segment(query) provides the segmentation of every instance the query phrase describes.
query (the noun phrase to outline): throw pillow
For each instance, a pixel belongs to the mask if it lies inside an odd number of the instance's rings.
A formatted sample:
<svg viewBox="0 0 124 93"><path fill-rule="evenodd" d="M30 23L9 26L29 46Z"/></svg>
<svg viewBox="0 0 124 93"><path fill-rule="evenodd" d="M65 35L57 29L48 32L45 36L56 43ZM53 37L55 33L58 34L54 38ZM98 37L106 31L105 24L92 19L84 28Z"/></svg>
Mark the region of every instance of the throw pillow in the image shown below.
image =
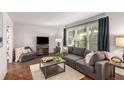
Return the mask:
<svg viewBox="0 0 124 93"><path fill-rule="evenodd" d="M23 49L23 54L27 53L28 52L27 49Z"/></svg>
<svg viewBox="0 0 124 93"><path fill-rule="evenodd" d="M102 53L97 51L97 53L96 51L90 60L89 65L94 66L96 62L101 61L105 59L105 55Z"/></svg>
<svg viewBox="0 0 124 93"><path fill-rule="evenodd" d="M94 54L94 52L90 52L92 53L88 53L85 58L85 63L89 64Z"/></svg>
<svg viewBox="0 0 124 93"><path fill-rule="evenodd" d="M29 52L33 52L29 49L25 49L27 52L28 53Z"/></svg>
<svg viewBox="0 0 124 93"><path fill-rule="evenodd" d="M99 51L105 55L106 59L110 61L112 57L112 54L110 52L104 51Z"/></svg>
<svg viewBox="0 0 124 93"><path fill-rule="evenodd" d="M105 59L105 55L104 54L100 52L96 52L97 59L96 60L96 61L100 61Z"/></svg>
<svg viewBox="0 0 124 93"><path fill-rule="evenodd" d="M68 47L63 47L62 50L63 53L68 54Z"/></svg>
<svg viewBox="0 0 124 93"><path fill-rule="evenodd" d="M25 47L20 47L22 48L16 48L15 51L15 62L17 62L22 54L23 54L24 48Z"/></svg>

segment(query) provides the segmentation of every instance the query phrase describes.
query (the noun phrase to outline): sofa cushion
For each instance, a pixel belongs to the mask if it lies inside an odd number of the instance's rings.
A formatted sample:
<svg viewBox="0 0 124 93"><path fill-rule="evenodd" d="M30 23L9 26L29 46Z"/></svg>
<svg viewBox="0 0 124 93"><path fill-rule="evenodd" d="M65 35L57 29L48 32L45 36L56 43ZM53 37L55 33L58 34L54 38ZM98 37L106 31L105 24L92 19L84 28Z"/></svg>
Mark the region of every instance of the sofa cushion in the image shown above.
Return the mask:
<svg viewBox="0 0 124 93"><path fill-rule="evenodd" d="M36 54L33 52L27 52L29 53L22 54L22 56L20 58L20 62L22 62L30 60L36 58Z"/></svg>
<svg viewBox="0 0 124 93"><path fill-rule="evenodd" d="M69 54L73 54L73 47L68 47L68 52Z"/></svg>
<svg viewBox="0 0 124 93"><path fill-rule="evenodd" d="M76 61L77 65L76 63L77 66L75 67L79 67L78 66L83 69L87 71L94 72L95 70L94 66L90 66L89 64L85 63L85 60L83 59L78 60Z"/></svg>
<svg viewBox="0 0 124 93"><path fill-rule="evenodd" d="M69 55L64 56L64 59L72 60L75 61L82 58L82 57L72 54L67 54Z"/></svg>
<svg viewBox="0 0 124 93"><path fill-rule="evenodd" d="M84 56L85 48L80 48L74 47L73 50L73 54L80 56L82 56L84 59Z"/></svg>

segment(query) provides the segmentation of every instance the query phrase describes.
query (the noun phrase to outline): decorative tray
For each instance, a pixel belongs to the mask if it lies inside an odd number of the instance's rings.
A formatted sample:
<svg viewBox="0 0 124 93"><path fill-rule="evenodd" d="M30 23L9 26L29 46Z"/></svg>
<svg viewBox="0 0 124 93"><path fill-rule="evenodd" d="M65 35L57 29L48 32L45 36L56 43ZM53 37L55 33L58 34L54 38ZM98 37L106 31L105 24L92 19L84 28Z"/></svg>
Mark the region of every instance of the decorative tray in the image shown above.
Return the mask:
<svg viewBox="0 0 124 93"><path fill-rule="evenodd" d="M43 57L41 60L44 62L49 62L53 60L55 58L52 56L48 56L50 57Z"/></svg>

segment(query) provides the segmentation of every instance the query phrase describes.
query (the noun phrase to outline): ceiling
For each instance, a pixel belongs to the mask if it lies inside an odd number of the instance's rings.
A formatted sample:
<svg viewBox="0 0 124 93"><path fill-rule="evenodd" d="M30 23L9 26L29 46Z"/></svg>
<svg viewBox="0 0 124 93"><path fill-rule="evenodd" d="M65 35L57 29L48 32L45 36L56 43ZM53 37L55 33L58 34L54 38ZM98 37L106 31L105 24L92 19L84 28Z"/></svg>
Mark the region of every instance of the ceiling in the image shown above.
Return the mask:
<svg viewBox="0 0 124 93"><path fill-rule="evenodd" d="M98 12L10 12L8 13L12 20L15 24L30 24L35 25L50 26L64 26L80 20L83 20L90 17L95 16L102 13Z"/></svg>

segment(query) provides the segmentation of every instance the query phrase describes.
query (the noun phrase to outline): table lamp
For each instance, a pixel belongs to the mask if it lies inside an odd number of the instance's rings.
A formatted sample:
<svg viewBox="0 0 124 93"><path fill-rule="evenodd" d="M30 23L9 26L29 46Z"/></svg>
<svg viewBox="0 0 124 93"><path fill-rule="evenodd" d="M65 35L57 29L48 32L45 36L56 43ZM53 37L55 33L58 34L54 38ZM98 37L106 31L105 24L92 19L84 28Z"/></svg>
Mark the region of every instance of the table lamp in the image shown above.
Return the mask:
<svg viewBox="0 0 124 93"><path fill-rule="evenodd" d="M61 39L60 38L56 38L56 40L55 40L57 44L56 48L56 52L60 53L61 49L60 45L61 43Z"/></svg>
<svg viewBox="0 0 124 93"><path fill-rule="evenodd" d="M123 48L123 56L122 54L123 61L124 63L124 36L117 36L116 39L116 46L122 48Z"/></svg>

